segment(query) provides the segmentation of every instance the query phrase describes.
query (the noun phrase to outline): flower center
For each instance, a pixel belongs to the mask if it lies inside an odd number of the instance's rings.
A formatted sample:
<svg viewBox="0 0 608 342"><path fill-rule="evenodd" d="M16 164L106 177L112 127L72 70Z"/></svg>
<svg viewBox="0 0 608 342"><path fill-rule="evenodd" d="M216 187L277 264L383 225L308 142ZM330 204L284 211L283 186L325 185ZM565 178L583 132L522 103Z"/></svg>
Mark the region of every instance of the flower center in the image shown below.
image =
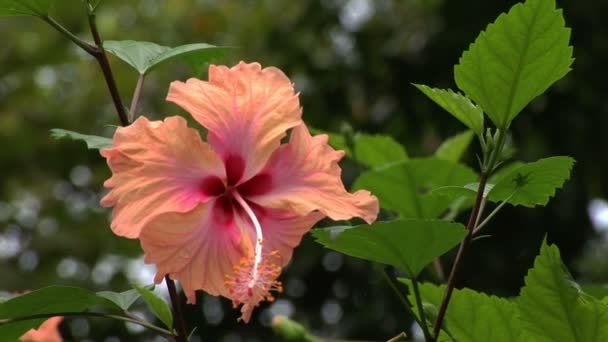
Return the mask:
<svg viewBox="0 0 608 342"><path fill-rule="evenodd" d="M255 228L256 234L256 240L255 249L254 262L252 266L252 277L249 284L249 287L253 287L257 280L258 274L258 268L260 264L262 257L262 253L263 233L259 222L255 214L251 208L245 200L241 196L236 190L232 194L235 200L239 203L251 220Z"/></svg>
<svg viewBox="0 0 608 342"><path fill-rule="evenodd" d="M270 291L282 292L283 288L281 282L276 280L281 271L280 262L280 256L277 250L269 253L263 251L263 234L260 222L249 204L246 202L238 191L231 191L231 196L243 209L253 224L256 232L256 242L253 258L242 258L239 264L233 267L233 275L225 275L225 282L235 306L246 303L251 303L251 305L257 305L261 300L273 301L274 297L270 293Z"/></svg>

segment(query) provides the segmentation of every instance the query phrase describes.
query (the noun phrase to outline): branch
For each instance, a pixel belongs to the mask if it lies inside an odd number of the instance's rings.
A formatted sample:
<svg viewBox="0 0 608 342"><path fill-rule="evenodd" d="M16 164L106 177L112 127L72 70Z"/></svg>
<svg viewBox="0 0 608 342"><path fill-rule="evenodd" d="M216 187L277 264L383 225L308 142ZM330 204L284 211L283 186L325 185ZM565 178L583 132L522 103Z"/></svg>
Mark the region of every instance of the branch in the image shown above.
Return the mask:
<svg viewBox="0 0 608 342"><path fill-rule="evenodd" d="M99 34L95 21L95 13L89 13L88 16L90 29L97 48L93 55L93 56L97 61L101 68L105 80L111 96L122 126L128 126L129 122L125 108L122 103L108 60L104 50L102 40Z"/></svg>
<svg viewBox="0 0 608 342"><path fill-rule="evenodd" d="M467 235L460 245L452 268L449 276L446 290L443 297L433 329L433 336L431 341L436 341L442 326L451 296L455 286L456 279L460 271L464 258L465 252L471 242L476 223L479 215L483 200L483 196L488 176L486 173L482 173L480 179L475 202L473 210L469 218L467 226Z"/></svg>
<svg viewBox="0 0 608 342"><path fill-rule="evenodd" d="M173 308L173 314L175 322L175 328L177 332L176 342L187 342L187 336L188 336L179 298L175 285L174 281L166 274L165 280L170 296L171 301Z"/></svg>

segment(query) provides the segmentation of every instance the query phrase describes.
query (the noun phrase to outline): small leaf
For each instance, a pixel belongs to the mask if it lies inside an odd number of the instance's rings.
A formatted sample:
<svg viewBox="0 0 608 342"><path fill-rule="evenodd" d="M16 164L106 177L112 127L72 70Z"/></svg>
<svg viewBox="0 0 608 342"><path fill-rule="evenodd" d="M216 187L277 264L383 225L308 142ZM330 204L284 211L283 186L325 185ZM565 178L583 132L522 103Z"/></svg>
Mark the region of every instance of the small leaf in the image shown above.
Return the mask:
<svg viewBox="0 0 608 342"><path fill-rule="evenodd" d="M528 207L533 207L537 205L546 205L551 197L553 197L557 189L561 188L570 175L570 171L574 163L574 159L567 157L551 157L522 165L500 179L493 188L488 195L489 200L497 202L506 200L511 194L515 193L507 202L513 205L520 205Z"/></svg>
<svg viewBox="0 0 608 342"><path fill-rule="evenodd" d="M197 65L201 65L224 57L229 48L223 47L219 47L202 43L184 45L173 48L159 45L151 42L127 40L121 41L114 41L110 40L104 42L104 49L122 60L133 67L142 75L147 73L160 64L178 58L183 59L191 64Z"/></svg>
<svg viewBox="0 0 608 342"><path fill-rule="evenodd" d="M143 287L140 287L136 285L133 285L134 289L141 295L148 304L154 313L168 328L172 329L173 325L173 318L172 313L168 305L164 300L160 298L153 292Z"/></svg>
<svg viewBox="0 0 608 342"><path fill-rule="evenodd" d="M37 16L41 17L47 15L49 10L51 0L0 0L0 16Z"/></svg>
<svg viewBox="0 0 608 342"><path fill-rule="evenodd" d="M78 140L83 141L87 144L88 149L97 150L105 148L112 148L112 139L104 137L92 135L87 135L67 130L54 128L50 130L50 134L52 138L57 139L67 138L78 141Z"/></svg>
<svg viewBox="0 0 608 342"><path fill-rule="evenodd" d="M141 74L145 74L158 56L170 50L170 47L162 46L151 42L127 40L121 41L117 41L107 40L109 41L104 41L103 46L106 51L114 55L133 67Z"/></svg>
<svg viewBox="0 0 608 342"><path fill-rule="evenodd" d="M473 182L478 178L474 171L463 165L455 162L433 158L412 159L389 166L385 168L365 172L355 181L354 189L368 189L378 197L383 208L397 211L404 218L436 218L450 206L452 199L433 193L432 190L440 187L453 185L460 186Z"/></svg>
<svg viewBox="0 0 608 342"><path fill-rule="evenodd" d="M469 128L479 135L483 134L483 112L481 108L472 103L470 99L450 89L445 90L436 88L431 88L425 85L417 84L412 84L445 110L451 114Z"/></svg>
<svg viewBox="0 0 608 342"><path fill-rule="evenodd" d="M470 145L474 136L474 131L468 130L463 132L449 138L444 141L439 147L435 153L435 156L441 159L456 161L460 160Z"/></svg>
<svg viewBox="0 0 608 342"><path fill-rule="evenodd" d="M4 302L0 303L0 320L4 319L24 317L40 314L49 314L65 312L82 312L95 306L100 305L113 309L119 309L113 302L101 297L90 291L82 288L62 286L50 286L18 296L13 297ZM20 321L13 323L0 325L0 335L3 341L17 341L19 337L30 329L39 327L39 325L47 319L39 319Z"/></svg>
<svg viewBox="0 0 608 342"><path fill-rule="evenodd" d="M105 298L111 301L118 306L123 310L126 311L134 304L136 300L140 298L140 293L135 289L134 289L121 292L104 291L96 292L98 296Z"/></svg>
<svg viewBox="0 0 608 342"><path fill-rule="evenodd" d="M407 153L404 147L393 139L392 137L383 135L368 135L362 134L356 136L355 142L354 155L357 161L372 168L378 168L393 163L403 161L408 159Z"/></svg>
<svg viewBox="0 0 608 342"><path fill-rule="evenodd" d="M519 322L516 317L517 309L515 302L506 299L488 295L465 288L466 289L455 289L448 307L443 326L457 341L478 342L505 342L522 341L523 334L519 327ZM445 285L438 286L428 283L422 283L419 287L423 303L436 307L440 306L445 290ZM398 280L408 286L410 302L415 303L411 281L403 277ZM415 306L414 311L419 316L418 310Z"/></svg>
<svg viewBox="0 0 608 342"><path fill-rule="evenodd" d="M580 288L572 279L561 259L559 249L554 245L550 246L543 242L539 255L534 262L534 266L528 273L525 279L525 286L521 291L518 301L521 324L527 331L539 341L578 341L593 342L608 341L608 307L596 299L581 292Z"/></svg>
<svg viewBox="0 0 608 342"><path fill-rule="evenodd" d="M570 175L570 171L574 163L573 159L569 157L550 157L531 163L517 163L509 167L492 179L497 184L487 183L483 194L489 201L496 202L506 201L513 205L521 205L527 207L533 207L537 205L546 205L550 198L554 196L557 189L561 188ZM452 200L457 198L464 197L468 200L473 200L478 188L478 183L471 183L464 186L447 186L434 188L432 192Z"/></svg>
<svg viewBox="0 0 608 342"><path fill-rule="evenodd" d="M460 242L466 234L465 227L458 223L439 220L406 219L392 222L380 222L370 225L362 225L351 227L333 227L313 230L312 234L316 241L329 248L347 255L394 266L406 272L411 276L417 276L427 264L437 257L443 254Z"/></svg>
<svg viewBox="0 0 608 342"><path fill-rule="evenodd" d="M512 121L532 99L543 93L550 86L569 72L573 61L572 48L569 44L570 36L570 29L566 28L561 10L556 10L554 0L530 0L513 6L507 14L500 15L494 23L489 25L462 56L454 69L455 79L458 86L483 109L497 127L501 129L507 129Z"/></svg>

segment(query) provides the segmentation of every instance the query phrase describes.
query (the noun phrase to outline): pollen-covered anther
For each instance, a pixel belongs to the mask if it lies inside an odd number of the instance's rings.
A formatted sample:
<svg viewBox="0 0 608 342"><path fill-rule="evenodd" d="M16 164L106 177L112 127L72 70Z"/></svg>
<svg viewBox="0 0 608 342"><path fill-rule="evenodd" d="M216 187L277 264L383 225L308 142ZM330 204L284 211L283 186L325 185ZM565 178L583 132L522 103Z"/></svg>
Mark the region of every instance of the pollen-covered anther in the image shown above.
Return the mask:
<svg viewBox="0 0 608 342"><path fill-rule="evenodd" d="M278 263L280 256L277 250L263 255L255 271L255 257L246 260L246 264L239 263L238 267L235 267L232 276L226 276L224 283L232 297L233 303L235 306L242 303L251 303L255 305L262 301L267 301L271 302L275 299L271 292L281 293L283 289L282 283L276 279L282 270Z"/></svg>

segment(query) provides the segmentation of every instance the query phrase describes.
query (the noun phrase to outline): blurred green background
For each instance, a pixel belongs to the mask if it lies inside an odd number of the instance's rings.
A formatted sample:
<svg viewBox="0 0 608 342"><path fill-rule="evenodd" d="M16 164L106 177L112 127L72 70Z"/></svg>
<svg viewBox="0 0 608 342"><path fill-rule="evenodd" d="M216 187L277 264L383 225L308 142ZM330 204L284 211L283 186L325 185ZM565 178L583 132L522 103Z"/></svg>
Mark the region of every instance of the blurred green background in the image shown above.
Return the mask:
<svg viewBox="0 0 608 342"><path fill-rule="evenodd" d="M465 128L411 86L411 82L454 88L452 66L481 30L516 2L472 0L301 0L295 1L187 0L104 0L97 15L102 38L144 40L170 46L199 42L238 47L224 62L230 66L242 60L280 67L296 83L304 109L304 118L310 126L337 132L347 124L357 131L390 134L406 146L411 157L429 156L443 140ZM51 140L47 131L57 127L89 134L109 135L118 121L96 62L43 22L33 18L1 18L0 23L0 271L0 290L17 291L56 284L81 286L96 290L127 290L130 283L151 284L154 269L143 266L138 242L115 237L109 229L109 211L97 205L110 172L97 152L87 151L83 143ZM546 209L506 208L486 231L493 236L474 243L459 285L506 296L516 295L545 235L561 248L563 257L579 282L604 282L608 280L608 247L604 234L608 220L608 205L601 198L608 193L607 112L605 76L608 57L608 28L604 17L608 10L608 1L560 1L568 26L572 28L575 61L572 72L524 110L511 127L516 159L531 161L551 155L569 155L578 160L571 179ZM265 341L273 339L269 324L274 314L287 314L321 337L381 341L410 329L411 322L386 284L378 266L325 250L307 235L282 277L287 291L273 304L263 304L248 326L236 322L237 314L227 300L201 295L198 306L187 306L190 327L197 327L193 341ZM155 341L154 334L107 320L67 319L61 330L68 341ZM186 113L164 101L170 81L194 76L190 67L178 63L164 65L147 77L139 109L151 118ZM77 35L90 40L85 15L80 0L56 1L51 14ZM125 105L129 103L138 75L118 58L110 58ZM345 162L345 182L352 182L357 171ZM467 155L466 162L476 168L475 148Z"/></svg>

